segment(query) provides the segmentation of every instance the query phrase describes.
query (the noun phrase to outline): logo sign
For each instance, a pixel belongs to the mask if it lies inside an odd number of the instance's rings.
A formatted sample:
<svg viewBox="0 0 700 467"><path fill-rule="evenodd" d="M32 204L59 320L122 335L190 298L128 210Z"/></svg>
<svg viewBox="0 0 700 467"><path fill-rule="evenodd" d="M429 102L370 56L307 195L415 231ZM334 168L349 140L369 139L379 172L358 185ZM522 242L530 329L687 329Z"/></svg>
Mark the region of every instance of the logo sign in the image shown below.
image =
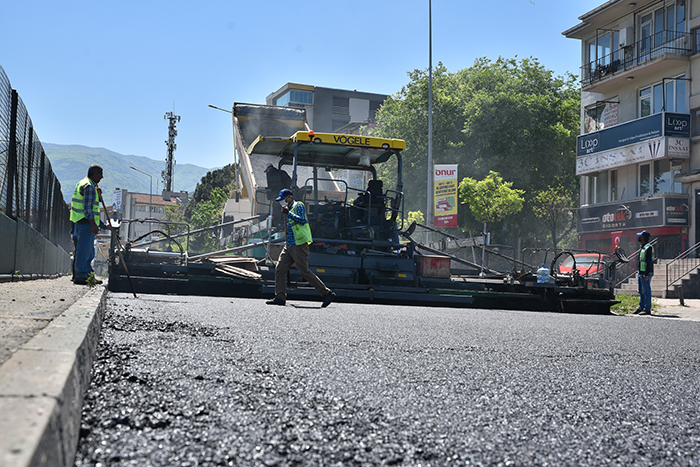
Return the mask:
<svg viewBox="0 0 700 467"><path fill-rule="evenodd" d="M667 225L680 226L689 226L689 205L687 199L679 198L667 198L665 205L665 217Z"/></svg>
<svg viewBox="0 0 700 467"><path fill-rule="evenodd" d="M578 233L606 231L614 232L625 229L639 229L648 227L667 226L688 226L688 197L672 197L633 201L622 200L615 204L611 204L604 206L595 206L583 207L578 210L578 224L577 229Z"/></svg>
<svg viewBox="0 0 700 467"><path fill-rule="evenodd" d="M671 113L667 112L664 115L664 136L672 136L690 138L690 114Z"/></svg>
<svg viewBox="0 0 700 467"><path fill-rule="evenodd" d="M457 220L457 213L458 195L457 197L458 181L457 175L458 169L458 165L452 164L450 165L435 165L433 174L434 184L434 225L437 227L458 227Z"/></svg>

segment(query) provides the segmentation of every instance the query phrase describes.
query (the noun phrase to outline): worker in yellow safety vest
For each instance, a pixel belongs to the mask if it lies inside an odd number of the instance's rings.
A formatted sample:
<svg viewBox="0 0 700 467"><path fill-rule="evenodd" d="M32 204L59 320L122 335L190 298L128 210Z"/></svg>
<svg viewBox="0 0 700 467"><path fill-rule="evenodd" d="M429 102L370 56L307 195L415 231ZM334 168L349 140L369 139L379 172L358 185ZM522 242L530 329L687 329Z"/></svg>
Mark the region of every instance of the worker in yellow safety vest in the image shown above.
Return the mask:
<svg viewBox="0 0 700 467"><path fill-rule="evenodd" d="M98 184L103 178L103 168L98 165L91 165L88 170L87 176L77 183L72 196L70 216L72 227L75 249L73 261L73 283L80 285L86 285L90 273L94 273L91 263L94 258L94 239L99 230L100 220L100 210L101 190ZM96 283L103 283L97 279Z"/></svg>
<svg viewBox="0 0 700 467"><path fill-rule="evenodd" d="M280 191L276 201L282 205L282 212L286 219L286 242L280 254L275 271L275 298L266 302L270 305L286 305L286 276L291 266L295 265L301 275L323 298L322 307L327 307L336 296L309 268L309 245L313 240L304 205L301 201L294 201L293 192L286 188Z"/></svg>
<svg viewBox="0 0 700 467"><path fill-rule="evenodd" d="M651 314L651 305L652 301L651 294L651 279L654 274L654 267L653 248L650 242L650 234L645 230L637 234L640 247L638 281L638 290L640 298L639 308L633 313L643 315L647 315Z"/></svg>

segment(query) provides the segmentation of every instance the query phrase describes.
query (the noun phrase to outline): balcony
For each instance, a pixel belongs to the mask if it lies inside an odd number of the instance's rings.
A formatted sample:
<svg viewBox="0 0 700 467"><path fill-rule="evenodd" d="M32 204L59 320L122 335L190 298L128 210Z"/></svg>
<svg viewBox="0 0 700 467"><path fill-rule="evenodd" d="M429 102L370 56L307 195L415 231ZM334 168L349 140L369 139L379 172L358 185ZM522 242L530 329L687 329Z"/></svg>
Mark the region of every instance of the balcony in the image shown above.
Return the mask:
<svg viewBox="0 0 700 467"><path fill-rule="evenodd" d="M612 84L628 74L632 70L637 70L642 67L668 66L660 64L665 60L687 60L689 56L693 54L692 39L691 34L672 31L659 31L651 36L647 37L628 46L621 47L609 54L587 63L581 67L581 82L583 90L601 92L605 90L598 88L606 84Z"/></svg>

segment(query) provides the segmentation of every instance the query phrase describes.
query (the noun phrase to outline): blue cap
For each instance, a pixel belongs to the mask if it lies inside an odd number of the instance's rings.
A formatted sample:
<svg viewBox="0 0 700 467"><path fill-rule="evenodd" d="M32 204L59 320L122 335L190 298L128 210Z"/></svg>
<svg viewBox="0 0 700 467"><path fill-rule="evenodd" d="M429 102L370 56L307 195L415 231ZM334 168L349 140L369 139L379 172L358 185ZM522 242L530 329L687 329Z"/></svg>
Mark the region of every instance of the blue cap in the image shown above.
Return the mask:
<svg viewBox="0 0 700 467"><path fill-rule="evenodd" d="M642 230L644 231L637 233L637 236L640 237L644 237L649 238L650 236L650 235L646 230Z"/></svg>
<svg viewBox="0 0 700 467"><path fill-rule="evenodd" d="M293 192L289 189L285 188L285 189L280 190L279 195L276 199L276 201L280 201L287 197L287 196L292 195L293 197Z"/></svg>

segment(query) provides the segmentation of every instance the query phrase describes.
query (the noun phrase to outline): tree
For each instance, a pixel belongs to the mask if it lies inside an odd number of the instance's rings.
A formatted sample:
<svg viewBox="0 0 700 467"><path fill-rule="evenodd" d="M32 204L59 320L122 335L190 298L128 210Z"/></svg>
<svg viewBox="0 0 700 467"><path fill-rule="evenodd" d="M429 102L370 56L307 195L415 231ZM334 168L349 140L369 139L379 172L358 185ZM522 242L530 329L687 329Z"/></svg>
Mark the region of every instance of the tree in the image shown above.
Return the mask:
<svg viewBox="0 0 700 467"><path fill-rule="evenodd" d="M493 170L513 183L514 188L525 190L529 206L532 193L547 188L555 179L573 185L575 181L575 159L576 137L579 131L580 91L576 78L570 73L565 77L556 77L535 59L496 59L480 58L470 67L457 72L449 72L440 62L433 72L433 153L435 163L458 163L460 176L482 179ZM404 139L408 148L402 152L406 210L425 209L427 182L427 128L428 70L415 70L409 74L409 82L397 93L389 97L377 114L377 136ZM543 231L540 223L530 209L525 209L509 218L510 226L493 224L493 228L499 230L506 242L513 242L519 236L532 245L545 240L550 231ZM462 229L480 228L469 210L459 210L459 224ZM378 171L384 179L387 175L387 167L378 166Z"/></svg>
<svg viewBox="0 0 700 467"><path fill-rule="evenodd" d="M491 171L482 182L468 177L462 180L459 185L459 196L463 204L467 204L477 221L486 224L486 230L489 231L492 224L521 211L523 206L523 199L524 191L511 188L513 183L504 181L497 172Z"/></svg>
<svg viewBox="0 0 700 467"><path fill-rule="evenodd" d="M189 224L191 230L209 227L220 223L224 205L229 198L229 194L233 186L234 174L234 166L230 164L222 168L207 173L195 189L194 194L185 207L179 206L166 208L165 220L172 222L183 222ZM217 233L216 229L202 233L193 235L189 240L189 245L184 238L177 241L186 246L190 253L200 253L218 250ZM187 230L183 229L174 229L181 233Z"/></svg>
<svg viewBox="0 0 700 467"><path fill-rule="evenodd" d="M558 247L561 239L566 237L575 227L575 216L572 211L576 206L576 201L574 195L574 190L566 187L563 184L559 183L548 187L535 193L532 202L532 209L535 216L545 225L549 232L549 238L554 248Z"/></svg>

